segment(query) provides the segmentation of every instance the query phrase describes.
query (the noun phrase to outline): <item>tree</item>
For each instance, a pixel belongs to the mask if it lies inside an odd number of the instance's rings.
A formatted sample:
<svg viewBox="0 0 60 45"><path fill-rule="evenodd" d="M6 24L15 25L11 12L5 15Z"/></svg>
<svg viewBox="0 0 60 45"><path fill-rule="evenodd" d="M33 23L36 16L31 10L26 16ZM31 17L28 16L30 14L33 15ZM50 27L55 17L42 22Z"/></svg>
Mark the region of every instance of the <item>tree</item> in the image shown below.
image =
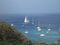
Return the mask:
<svg viewBox="0 0 60 45"><path fill-rule="evenodd" d="M11 27L11 25L5 22L0 22L0 45L32 45L31 41L20 32L15 28L13 27Z"/></svg>

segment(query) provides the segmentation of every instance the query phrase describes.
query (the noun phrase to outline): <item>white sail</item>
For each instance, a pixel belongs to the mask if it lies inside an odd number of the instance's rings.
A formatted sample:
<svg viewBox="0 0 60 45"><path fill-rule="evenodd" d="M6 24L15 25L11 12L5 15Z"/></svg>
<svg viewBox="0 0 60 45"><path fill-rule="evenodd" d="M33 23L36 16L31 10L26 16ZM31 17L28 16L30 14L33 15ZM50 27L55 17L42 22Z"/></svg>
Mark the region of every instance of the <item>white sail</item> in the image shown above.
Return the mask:
<svg viewBox="0 0 60 45"><path fill-rule="evenodd" d="M25 17L24 22L25 23L29 23L29 21L27 17Z"/></svg>
<svg viewBox="0 0 60 45"><path fill-rule="evenodd" d="M41 31L41 29L38 25L37 30L40 31Z"/></svg>
<svg viewBox="0 0 60 45"><path fill-rule="evenodd" d="M12 23L11 26L14 26Z"/></svg>
<svg viewBox="0 0 60 45"><path fill-rule="evenodd" d="M38 23L37 30L40 31L41 31L41 27L39 25L39 21Z"/></svg>
<svg viewBox="0 0 60 45"><path fill-rule="evenodd" d="M25 34L29 33L27 32L29 31L25 31Z"/></svg>
<svg viewBox="0 0 60 45"><path fill-rule="evenodd" d="M48 27L48 31L51 31L50 25L52 24L49 24Z"/></svg>
<svg viewBox="0 0 60 45"><path fill-rule="evenodd" d="M52 30L50 29L49 27L48 31Z"/></svg>
<svg viewBox="0 0 60 45"><path fill-rule="evenodd" d="M42 37L46 35L44 34L40 34L41 37L42 35Z"/></svg>

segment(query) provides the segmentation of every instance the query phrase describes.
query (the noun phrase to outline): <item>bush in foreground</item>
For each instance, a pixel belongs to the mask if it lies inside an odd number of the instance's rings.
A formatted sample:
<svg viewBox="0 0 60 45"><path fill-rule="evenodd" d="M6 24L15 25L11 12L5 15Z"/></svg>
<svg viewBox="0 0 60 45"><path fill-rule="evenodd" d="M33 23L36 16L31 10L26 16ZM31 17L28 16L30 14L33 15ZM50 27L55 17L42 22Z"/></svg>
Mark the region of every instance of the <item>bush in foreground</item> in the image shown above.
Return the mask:
<svg viewBox="0 0 60 45"><path fill-rule="evenodd" d="M32 45L31 41L25 37L22 33L18 32L18 30L17 30L9 24L5 22L0 22L0 45Z"/></svg>

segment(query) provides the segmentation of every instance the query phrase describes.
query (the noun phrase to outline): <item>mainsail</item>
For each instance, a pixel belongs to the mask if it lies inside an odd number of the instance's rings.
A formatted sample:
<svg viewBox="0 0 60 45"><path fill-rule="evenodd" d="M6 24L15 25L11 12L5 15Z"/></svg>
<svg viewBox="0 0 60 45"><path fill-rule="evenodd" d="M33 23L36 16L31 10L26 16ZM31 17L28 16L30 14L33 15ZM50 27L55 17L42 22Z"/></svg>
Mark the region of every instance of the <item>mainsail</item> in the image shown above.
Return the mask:
<svg viewBox="0 0 60 45"><path fill-rule="evenodd" d="M24 22L25 23L29 23L29 21L27 17L25 17Z"/></svg>

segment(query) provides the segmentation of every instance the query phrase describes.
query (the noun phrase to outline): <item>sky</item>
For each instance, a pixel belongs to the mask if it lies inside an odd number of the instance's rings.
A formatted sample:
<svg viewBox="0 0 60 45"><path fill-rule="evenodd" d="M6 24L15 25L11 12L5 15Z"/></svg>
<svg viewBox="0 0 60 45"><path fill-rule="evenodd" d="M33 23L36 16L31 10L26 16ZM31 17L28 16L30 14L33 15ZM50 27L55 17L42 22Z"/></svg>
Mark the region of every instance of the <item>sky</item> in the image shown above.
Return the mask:
<svg viewBox="0 0 60 45"><path fill-rule="evenodd" d="M49 13L47 14L56 13L60 13L60 0L0 0L0 14L40 14Z"/></svg>

